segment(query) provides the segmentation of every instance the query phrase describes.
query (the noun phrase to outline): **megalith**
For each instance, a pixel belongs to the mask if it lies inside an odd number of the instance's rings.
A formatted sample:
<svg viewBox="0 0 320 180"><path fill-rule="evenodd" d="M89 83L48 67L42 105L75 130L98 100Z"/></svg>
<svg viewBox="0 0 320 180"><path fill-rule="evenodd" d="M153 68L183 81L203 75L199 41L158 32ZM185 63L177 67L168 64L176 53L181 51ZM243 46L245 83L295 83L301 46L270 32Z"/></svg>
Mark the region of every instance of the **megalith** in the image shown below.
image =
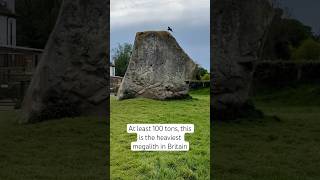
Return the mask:
<svg viewBox="0 0 320 180"><path fill-rule="evenodd" d="M255 63L259 59L266 35L275 13L270 0L214 0L211 15L212 21L211 25L212 31L212 41L211 50L212 54L211 67L212 76L211 95L211 111L212 119L218 120L233 119L238 118L242 114L246 114L252 107L248 101L251 82L254 69Z"/></svg>
<svg viewBox="0 0 320 180"><path fill-rule="evenodd" d="M22 104L22 122L37 122L49 119L85 115L106 115L108 107L109 89L109 81L108 77L109 73L108 63L109 37L109 8L108 1L104 0L96 0L92 1L84 0L64 0L54 29L50 36L41 59L33 76L32 81L27 91Z"/></svg>
<svg viewBox="0 0 320 180"><path fill-rule="evenodd" d="M148 31L144 32L138 32L136 35L133 50L127 70L117 94L119 100L138 97L142 97L159 100L174 99L178 99L188 97L189 88L186 81L192 79L197 66L189 56L184 52L175 39L169 32L163 31Z"/></svg>

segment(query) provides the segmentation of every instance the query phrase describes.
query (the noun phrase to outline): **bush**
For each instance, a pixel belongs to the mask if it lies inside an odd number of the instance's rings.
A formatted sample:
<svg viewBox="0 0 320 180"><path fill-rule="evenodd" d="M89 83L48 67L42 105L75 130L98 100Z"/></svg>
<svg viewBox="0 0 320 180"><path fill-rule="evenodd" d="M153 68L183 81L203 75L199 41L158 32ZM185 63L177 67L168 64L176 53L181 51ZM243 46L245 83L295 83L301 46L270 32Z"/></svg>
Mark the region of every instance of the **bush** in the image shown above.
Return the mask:
<svg viewBox="0 0 320 180"><path fill-rule="evenodd" d="M295 60L319 60L320 58L320 43L310 38L304 41L303 41L302 45L295 49L293 49L292 58Z"/></svg>
<svg viewBox="0 0 320 180"><path fill-rule="evenodd" d="M202 77L207 74L208 74L208 71L204 68L199 65L197 65L197 67L195 71L195 75L193 76L196 76L192 79L195 80L202 80Z"/></svg>
<svg viewBox="0 0 320 180"><path fill-rule="evenodd" d="M210 74L208 73L204 75L201 77L201 80L210 80Z"/></svg>

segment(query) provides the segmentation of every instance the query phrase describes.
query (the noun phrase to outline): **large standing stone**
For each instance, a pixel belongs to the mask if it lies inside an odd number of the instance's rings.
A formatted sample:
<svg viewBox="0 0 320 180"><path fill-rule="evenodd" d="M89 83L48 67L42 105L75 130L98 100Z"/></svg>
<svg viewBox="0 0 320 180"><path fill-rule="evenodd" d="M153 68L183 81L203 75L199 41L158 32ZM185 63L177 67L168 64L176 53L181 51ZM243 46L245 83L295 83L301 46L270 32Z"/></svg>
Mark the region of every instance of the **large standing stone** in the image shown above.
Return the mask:
<svg viewBox="0 0 320 180"><path fill-rule="evenodd" d="M192 79L196 66L196 65L183 50L172 35L165 31L149 31L147 32L139 32L137 33L131 58L124 78L118 92L118 99L124 99L133 98L138 96L143 97L161 100L169 99L182 98L188 96L188 86L185 81Z"/></svg>
<svg viewBox="0 0 320 180"><path fill-rule="evenodd" d="M107 56L108 56L109 42L109 9L108 1L104 0L96 0L92 1L84 0L64 0L62 6L56 25L47 43L44 53L35 73L28 89L22 105L23 117L22 122L36 122L48 119L82 115L95 115L106 114L109 94L108 91L108 76L109 72Z"/></svg>
<svg viewBox="0 0 320 180"><path fill-rule="evenodd" d="M212 29L212 60L211 64L213 77L212 89L211 93L212 101L212 113L213 119L233 119L243 114L247 113L249 107L248 103L248 99L254 66L254 62L259 59L260 54L265 38L274 15L274 10L269 0L213 0L212 21L211 25Z"/></svg>

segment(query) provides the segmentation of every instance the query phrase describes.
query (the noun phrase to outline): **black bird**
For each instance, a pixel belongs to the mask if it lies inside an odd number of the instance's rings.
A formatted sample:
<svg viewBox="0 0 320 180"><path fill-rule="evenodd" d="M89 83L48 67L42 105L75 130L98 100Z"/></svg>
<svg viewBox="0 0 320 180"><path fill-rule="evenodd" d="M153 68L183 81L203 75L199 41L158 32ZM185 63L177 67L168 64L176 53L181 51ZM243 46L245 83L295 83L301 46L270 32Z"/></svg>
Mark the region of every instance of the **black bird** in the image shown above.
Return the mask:
<svg viewBox="0 0 320 180"><path fill-rule="evenodd" d="M171 27L168 27L168 31L174 32L173 31Z"/></svg>

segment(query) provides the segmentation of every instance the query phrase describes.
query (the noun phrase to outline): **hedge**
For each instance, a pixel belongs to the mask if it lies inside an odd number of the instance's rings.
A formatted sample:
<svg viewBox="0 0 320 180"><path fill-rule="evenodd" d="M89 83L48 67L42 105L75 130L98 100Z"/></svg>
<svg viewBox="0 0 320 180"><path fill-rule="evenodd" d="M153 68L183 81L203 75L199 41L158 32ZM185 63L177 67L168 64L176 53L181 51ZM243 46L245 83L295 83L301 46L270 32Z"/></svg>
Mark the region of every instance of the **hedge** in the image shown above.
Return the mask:
<svg viewBox="0 0 320 180"><path fill-rule="evenodd" d="M304 83L305 82L309 83L312 82L320 82L320 61L311 61L308 60L304 61L263 61L258 63L255 70L253 78L254 86L284 86L295 83L300 82Z"/></svg>

